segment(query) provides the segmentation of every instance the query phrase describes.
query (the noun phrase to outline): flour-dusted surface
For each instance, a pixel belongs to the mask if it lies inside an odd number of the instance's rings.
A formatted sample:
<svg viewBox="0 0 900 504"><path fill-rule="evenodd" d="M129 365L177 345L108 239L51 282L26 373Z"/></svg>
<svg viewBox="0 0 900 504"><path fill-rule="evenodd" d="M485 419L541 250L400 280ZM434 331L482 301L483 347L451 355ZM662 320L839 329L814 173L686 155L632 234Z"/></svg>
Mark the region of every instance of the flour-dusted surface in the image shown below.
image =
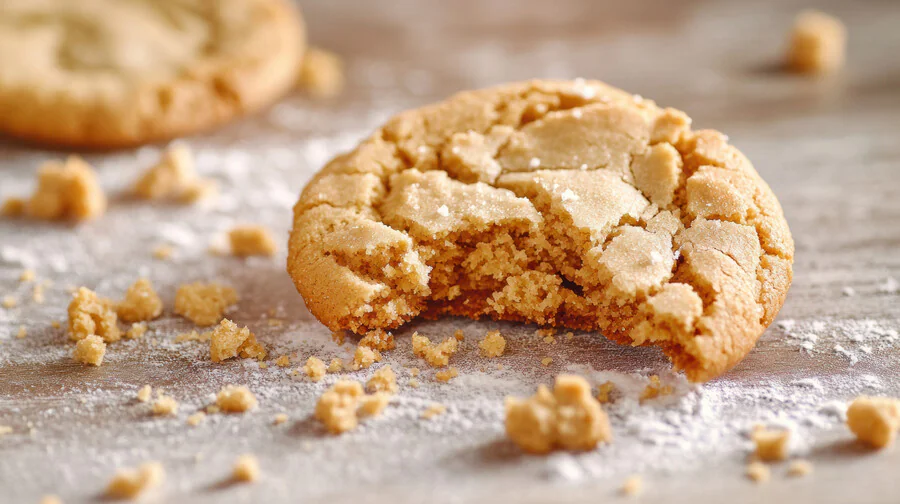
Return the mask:
<svg viewBox="0 0 900 504"><path fill-rule="evenodd" d="M644 474L645 501L706 502L814 501L819 502L897 502L900 449L873 454L856 446L842 422L846 400L860 393L900 395L900 183L900 119L900 64L890 51L900 45L900 9L889 2L821 4L848 24L848 69L831 80L809 80L775 71L795 12L809 3L675 2L599 5L595 2L365 2L325 0L305 4L312 41L348 56L348 92L336 102L311 102L298 94L255 118L211 135L189 139L201 174L219 180L221 196L195 207L153 205L121 198L121 191L158 157L163 145L109 154L87 154L112 198L106 217L79 227L0 220L0 297L14 295L18 306L0 310L0 423L15 430L0 439L0 501L32 504L44 493L59 493L67 503L96 500L116 468L155 459L166 465L167 481L149 502L399 502L604 501L614 498L627 475ZM351 147L394 112L440 99L457 90L534 77L571 78L597 78L691 113L697 126L721 129L752 161L780 199L797 243L794 284L779 318L744 362L719 380L698 387L673 374L659 352L615 346L594 334L558 335L554 346L533 335L537 327L456 320L416 323L395 334L399 347L384 356L398 374L400 392L383 414L342 437L329 436L311 417L316 397L339 378L334 374L317 383L290 374L310 356L349 358L353 339L340 348L308 313L284 271L284 248L292 204L307 179L335 154ZM589 453L525 457L503 437L502 399L509 394L526 396L561 372L583 373L595 385L611 379L619 391L607 408L616 440ZM69 287L83 285L118 298L140 274L152 279L168 308L142 340L111 343L100 369L74 364L62 330L50 323L64 320ZM171 313L176 285L197 279L234 285L242 299L228 316L252 329L274 357L297 352L289 369L245 360L209 363L206 343L174 343L175 335L194 327ZM813 476L787 480L786 465L775 466L771 483L758 487L742 476L751 445L745 434L757 422L792 428L792 452L815 463ZM215 257L206 249L224 245L226 231L240 223L263 223L283 238L276 259ZM0 197L29 193L38 162L65 154L7 143L0 147ZM434 370L412 356L409 338L413 329L439 340L460 327L467 339L452 361L461 375L444 385L434 381ZM195 428L185 420L228 383L248 385L261 402L258 410L242 415L210 415ZM177 417L153 417L135 395L145 383L162 389L181 404ZM258 455L263 476L255 485L228 485L234 458L248 452ZM509 343L504 356L489 360L479 356L477 342L490 330L499 328ZM676 388L674 395L639 404L639 395L654 372ZM34 284L17 280L25 267L36 270L37 282L52 280L42 305L32 301ZM419 417L434 401L447 405L447 412L425 421ZM153 248L167 244L175 250L171 260L153 259ZM379 366L343 375L365 381ZM409 387L411 366L422 369L417 388ZM272 424L279 412L290 416L284 424ZM21 324L28 336L16 339Z"/></svg>

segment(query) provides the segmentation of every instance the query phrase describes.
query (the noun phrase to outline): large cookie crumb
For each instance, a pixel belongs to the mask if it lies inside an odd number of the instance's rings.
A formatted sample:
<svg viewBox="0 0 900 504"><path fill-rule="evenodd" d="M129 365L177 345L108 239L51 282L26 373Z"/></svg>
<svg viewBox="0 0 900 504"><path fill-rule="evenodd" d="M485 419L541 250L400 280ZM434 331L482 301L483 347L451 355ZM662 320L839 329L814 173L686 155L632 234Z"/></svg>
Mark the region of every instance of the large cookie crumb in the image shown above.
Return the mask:
<svg viewBox="0 0 900 504"><path fill-rule="evenodd" d="M3 214L9 216L23 215L40 220L61 220L82 221L97 218L105 212L108 199L99 184L95 171L79 157L74 155L68 157L65 162L55 161L48 161L39 168L37 189L27 201L17 199L7 200L3 207Z"/></svg>
<svg viewBox="0 0 900 504"><path fill-rule="evenodd" d="M834 72L844 66L846 47L846 30L843 23L837 18L818 11L804 11L797 16L791 34L790 43L787 56L787 61L790 68L797 72L815 74Z"/></svg>
<svg viewBox="0 0 900 504"><path fill-rule="evenodd" d="M390 401L390 395L383 392L377 392L371 395L366 395L360 383L352 380L340 380L320 396L315 409L315 417L333 434L339 434L356 428L360 416L376 416L380 414Z"/></svg>
<svg viewBox="0 0 900 504"><path fill-rule="evenodd" d="M417 356L424 359L427 363L434 367L442 367L448 365L450 357L458 350L459 346L458 340L452 337L444 339L441 343L434 345L426 336L422 336L415 332L412 336L412 345L413 353Z"/></svg>
<svg viewBox="0 0 900 504"><path fill-rule="evenodd" d="M788 456L788 452L790 436L790 431L782 429L767 429L761 426L757 426L751 434L751 438L756 445L755 454L761 461L768 462L785 460Z"/></svg>
<svg viewBox="0 0 900 504"><path fill-rule="evenodd" d="M117 304L116 310L119 318L124 322L131 323L151 320L157 317L162 313L163 305L162 301L154 289L152 284L148 279L142 278L136 281L126 292L124 300Z"/></svg>
<svg viewBox="0 0 900 504"><path fill-rule="evenodd" d="M336 96L343 90L345 82L343 67L343 62L340 57L329 51L316 47L309 47L304 55L299 78L299 83L311 95L318 98L328 98Z"/></svg>
<svg viewBox="0 0 900 504"><path fill-rule="evenodd" d="M262 361L267 353L264 347L257 341L255 336L247 327L241 328L229 319L222 319L221 323L210 333L210 359L214 362L221 362L228 359L239 356L243 358L255 358Z"/></svg>
<svg viewBox="0 0 900 504"><path fill-rule="evenodd" d="M74 360L81 363L96 366L101 366L106 352L106 344L101 336L89 335L77 341L74 349L73 356Z"/></svg>
<svg viewBox="0 0 900 504"><path fill-rule="evenodd" d="M484 338L478 344L482 354L486 357L491 358L502 356L506 347L506 341L500 333L501 332L494 330L496 331L489 331Z"/></svg>
<svg viewBox="0 0 900 504"><path fill-rule="evenodd" d="M117 324L118 317L115 303L108 299L99 297L96 293L84 287L80 287L74 294L73 298L68 307L68 335L71 340L77 341L93 335L100 336L106 342L115 342L121 338L121 331Z"/></svg>
<svg viewBox="0 0 900 504"><path fill-rule="evenodd" d="M507 436L525 451L538 454L547 453L557 448L572 450L589 450L594 448L601 442L612 442L612 434L608 419L598 402L591 396L590 387L586 380L578 376L561 375L556 378L553 393L544 385L539 386L535 395L527 399L507 397L505 402L506 416L505 424Z"/></svg>
<svg viewBox="0 0 900 504"><path fill-rule="evenodd" d="M175 200L184 203L192 203L213 193L216 186L214 181L198 177L196 171L192 152L187 145L177 144L167 148L159 162L145 171L135 183L132 189L133 194L137 197L150 200L161 199Z"/></svg>
<svg viewBox="0 0 900 504"><path fill-rule="evenodd" d="M277 250L276 242L267 228L260 226L251 226L238 226L229 231L228 236L232 254L239 257L258 256L273 256Z"/></svg>
<svg viewBox="0 0 900 504"><path fill-rule="evenodd" d="M900 400L894 398L859 396L848 406L846 423L858 440L876 449L884 448L893 444L900 426Z"/></svg>
<svg viewBox="0 0 900 504"><path fill-rule="evenodd" d="M222 411L232 413L242 413L253 409L257 407L258 401L252 392L245 386L226 385L218 393L216 397L216 406Z"/></svg>
<svg viewBox="0 0 900 504"><path fill-rule="evenodd" d="M194 283L181 285L176 292L175 303L175 313L184 316L199 326L209 326L217 323L222 319L225 309L237 302L238 298L237 293L233 288L214 283L206 283L196 282Z"/></svg>
<svg viewBox="0 0 900 504"><path fill-rule="evenodd" d="M106 488L106 496L113 499L135 499L146 491L159 486L163 483L165 476L165 472L163 466L158 462L147 462L142 464L136 469L121 469L116 472Z"/></svg>
<svg viewBox="0 0 900 504"><path fill-rule="evenodd" d="M397 389L396 375L390 365L386 365L375 372L366 384L366 390L371 393L377 392L396 393Z"/></svg>

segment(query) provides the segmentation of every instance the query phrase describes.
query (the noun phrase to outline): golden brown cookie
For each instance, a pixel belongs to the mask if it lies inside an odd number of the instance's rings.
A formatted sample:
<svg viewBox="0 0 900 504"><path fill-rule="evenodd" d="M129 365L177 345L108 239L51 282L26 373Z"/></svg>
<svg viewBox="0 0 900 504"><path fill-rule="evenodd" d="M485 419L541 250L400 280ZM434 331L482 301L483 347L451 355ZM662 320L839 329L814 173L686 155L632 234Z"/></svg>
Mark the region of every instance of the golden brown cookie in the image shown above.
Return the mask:
<svg viewBox="0 0 900 504"><path fill-rule="evenodd" d="M687 115L595 81L527 81L459 94L437 104L399 114L352 151L333 160L309 182L296 205L287 268L311 312L332 330L348 329L360 333L375 328L394 328L418 316L460 315L595 330L622 344L659 346L691 380L704 381L726 372L746 355L780 308L792 279L793 242L778 201L747 159L720 132L692 130Z"/></svg>
<svg viewBox="0 0 900 504"><path fill-rule="evenodd" d="M81 147L104 148L132 145L198 131L266 106L294 85L306 39L299 14L287 0L230 0L222 3L203 0L146 0L125 2L114 0L9 0L0 3L0 131L29 140Z"/></svg>

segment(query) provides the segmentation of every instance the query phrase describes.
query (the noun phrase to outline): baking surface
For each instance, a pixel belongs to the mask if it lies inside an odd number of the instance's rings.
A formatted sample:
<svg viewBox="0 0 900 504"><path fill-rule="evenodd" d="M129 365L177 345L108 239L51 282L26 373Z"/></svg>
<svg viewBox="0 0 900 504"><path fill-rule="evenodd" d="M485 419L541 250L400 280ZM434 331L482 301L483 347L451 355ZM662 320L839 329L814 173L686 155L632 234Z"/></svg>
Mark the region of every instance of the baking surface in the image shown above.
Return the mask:
<svg viewBox="0 0 900 504"><path fill-rule="evenodd" d="M897 502L900 448L872 454L856 445L841 420L845 401L859 394L900 395L900 277L900 58L900 5L895 2L842 2L817 4L848 23L848 66L843 73L824 79L800 78L777 69L793 14L810 4L780 1L750 2L436 1L369 2L324 0L303 3L312 41L347 57L349 89L339 100L314 102L298 94L256 117L208 135L188 139L201 172L220 181L220 197L194 208L131 202L121 193L140 171L158 158L161 145L107 154L88 154L112 200L104 218L78 227L0 219L0 296L14 295L19 305L0 311L0 423L15 430L0 439L0 502L33 503L46 493L58 493L66 503L97 501L115 468L159 459L167 469L167 482L145 502L592 502L613 500L627 475L643 474L646 502ZM700 387L686 383L655 350L619 347L592 333L558 334L556 345L540 341L533 326L459 320L417 322L395 333L399 347L384 357L398 372L401 391L383 415L340 437L329 436L310 416L316 398L337 376L315 383L291 373L311 354L327 359L351 355L353 339L340 348L306 310L284 270L284 248L276 259L214 257L206 252L235 223L264 223L286 240L291 206L306 180L332 156L347 149L395 112L441 99L454 91L533 77L596 78L690 113L696 128L719 128L749 157L780 199L796 242L795 280L783 310L755 349L732 373ZM595 385L612 379L621 393L609 407L616 442L589 453L525 457L503 437L502 397L528 394L560 372L583 373ZM69 287L84 285L115 299L140 275L152 279L168 308L142 340L111 343L102 368L86 368L72 361L64 332L49 325L65 318ZM211 364L206 344L173 342L175 335L193 327L170 312L176 285L195 278L233 284L242 298L230 318L251 328L273 357L296 352L291 368L262 368L250 360ZM785 477L785 464L774 465L771 483L757 486L742 476L751 446L745 435L755 422L792 429L792 453L813 461L816 473L800 480ZM66 154L8 142L0 144L0 198L30 193L39 162ZM409 336L414 330L438 340L462 327L467 341L452 361L461 374L447 385L434 382L434 371L411 355ZM210 395L227 383L247 384L260 400L259 410L243 415L211 415L197 428L186 425L186 416L210 403ZM157 418L134 395L145 383L162 388L182 404L177 417ZM264 478L255 485L228 484L232 461L244 452L260 458ZM497 327L509 339L508 354L492 362L478 356L476 341ZM673 395L639 404L638 396L653 372L676 388ZM32 301L33 284L17 280L25 267L50 282L43 305ZM430 421L419 416L432 401L448 405L448 413ZM152 258L153 247L169 243L176 253L167 261ZM422 369L418 389L408 385L412 365ZM283 411L291 420L275 427L271 419ZM346 375L365 380L377 367ZM28 336L15 338L23 324Z"/></svg>

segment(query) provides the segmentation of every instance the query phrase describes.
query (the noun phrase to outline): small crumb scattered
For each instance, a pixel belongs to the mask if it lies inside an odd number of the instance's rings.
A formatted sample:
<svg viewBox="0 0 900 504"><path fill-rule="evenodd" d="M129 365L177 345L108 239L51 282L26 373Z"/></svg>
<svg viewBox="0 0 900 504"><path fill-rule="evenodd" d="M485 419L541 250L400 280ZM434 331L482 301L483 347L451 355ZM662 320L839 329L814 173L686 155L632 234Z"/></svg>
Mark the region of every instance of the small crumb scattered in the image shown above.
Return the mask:
<svg viewBox="0 0 900 504"><path fill-rule="evenodd" d="M379 391L391 394L396 393L397 389L396 375L390 365L386 365L375 372L366 384L366 390L371 393L377 392Z"/></svg>
<svg viewBox="0 0 900 504"><path fill-rule="evenodd" d="M465 337L464 333L461 329L457 329L454 333L453 335L456 340L461 342L464 341Z"/></svg>
<svg viewBox="0 0 900 504"><path fill-rule="evenodd" d="M228 359L239 356L243 358L255 358L262 361L267 354L265 348L257 341L255 336L247 327L239 328L235 323L228 319L223 319L220 323L212 332L210 336L210 359L214 362L221 362Z"/></svg>
<svg viewBox="0 0 900 504"><path fill-rule="evenodd" d="M27 330L26 326L22 325L20 325L17 332L16 337L18 339L24 339L27 335Z"/></svg>
<svg viewBox="0 0 900 504"><path fill-rule="evenodd" d="M121 337L121 332L117 323L118 318L114 302L108 299L99 297L96 293L84 287L79 287L75 292L68 308L68 331L70 340L77 341L93 335L99 336L107 343L118 341Z"/></svg>
<svg viewBox="0 0 900 504"><path fill-rule="evenodd" d="M422 418L429 420L437 416L441 415L445 413L447 409L445 405L438 403L432 403L425 409L421 415Z"/></svg>
<svg viewBox="0 0 900 504"><path fill-rule="evenodd" d="M751 438L754 442L756 446L755 453L759 460L766 462L778 461L785 460L788 456L788 452L790 436L790 431L783 429L767 429L761 426L757 426L751 433Z"/></svg>
<svg viewBox="0 0 900 504"><path fill-rule="evenodd" d="M769 467L763 463L755 460L747 465L745 471L746 476L757 483L765 483L769 481L771 476L771 472Z"/></svg>
<svg viewBox="0 0 900 504"><path fill-rule="evenodd" d="M244 454L237 458L233 466L232 477L234 481L243 482L253 482L258 480L261 472L257 458L251 454Z"/></svg>
<svg viewBox="0 0 900 504"><path fill-rule="evenodd" d="M101 336L91 335L77 341L73 354L74 361L95 366L101 366L106 350L106 344Z"/></svg>
<svg viewBox="0 0 900 504"><path fill-rule="evenodd" d="M140 388L137 393L136 397L139 402L143 402L145 403L149 401L151 397L152 393L152 387L148 384Z"/></svg>
<svg viewBox="0 0 900 504"><path fill-rule="evenodd" d="M202 411L197 411L186 418L186 423L191 426L197 426L204 421L206 417L206 413Z"/></svg>
<svg viewBox="0 0 900 504"><path fill-rule="evenodd" d="M394 349L396 346L393 335L389 332L379 329L367 331L365 336L360 340L359 345L369 348L376 351L382 352Z"/></svg>
<svg viewBox="0 0 900 504"><path fill-rule="evenodd" d="M5 296L4 296L1 303L3 307L9 309L13 308L17 306L17 301L14 296L9 295Z"/></svg>
<svg viewBox="0 0 900 504"><path fill-rule="evenodd" d="M342 58L331 52L317 47L310 47L304 54L299 76L299 84L312 96L316 98L330 98L339 95L344 87L345 81Z"/></svg>
<svg viewBox="0 0 900 504"><path fill-rule="evenodd" d="M327 368L324 361L314 356L310 356L302 368L303 371L312 381L317 382L321 380L327 373Z"/></svg>
<svg viewBox="0 0 900 504"><path fill-rule="evenodd" d="M651 375L649 378L650 382L641 393L640 399L642 402L662 396L670 395L674 392L674 388L670 385L662 385L659 375Z"/></svg>
<svg viewBox="0 0 900 504"><path fill-rule="evenodd" d="M279 425L287 422L289 418L287 414L283 413L279 413L274 416L273 420L273 424L275 425Z"/></svg>
<svg viewBox="0 0 900 504"><path fill-rule="evenodd" d="M417 356L424 359L427 363L434 367L439 367L448 366L450 357L458 350L459 342L454 338L446 338L439 345L434 345L427 337L419 335L417 331L412 334L412 345L413 353Z"/></svg>
<svg viewBox="0 0 900 504"><path fill-rule="evenodd" d="M270 231L266 227L255 225L246 225L236 227L229 231L228 236L232 255L240 257L259 256L274 256L277 250L277 245Z"/></svg>
<svg viewBox="0 0 900 504"><path fill-rule="evenodd" d="M847 410L847 418L846 422L850 430L854 433L858 440L876 449L884 448L893 444L900 426L900 399L884 397L858 396L850 405Z"/></svg>
<svg viewBox="0 0 900 504"><path fill-rule="evenodd" d="M546 357L541 360L541 364L545 367L549 366L553 361L554 360L550 357Z"/></svg>
<svg viewBox="0 0 900 504"><path fill-rule="evenodd" d="M286 355L283 355L278 357L275 361L275 365L279 367L289 367L291 364L290 356Z"/></svg>
<svg viewBox="0 0 900 504"><path fill-rule="evenodd" d="M5 425L0 425L0 436L4 436L13 433L13 428L9 426Z"/></svg>
<svg viewBox="0 0 900 504"><path fill-rule="evenodd" d="M32 294L32 299L35 303L40 304L44 303L45 299L44 288L45 290L45 284L34 284Z"/></svg>
<svg viewBox="0 0 900 504"><path fill-rule="evenodd" d="M226 385L218 393L216 399L216 404L221 411L232 413L242 413L253 409L257 407L258 401L252 392L245 386Z"/></svg>
<svg viewBox="0 0 900 504"><path fill-rule="evenodd" d="M39 504L63 504L63 502L58 496L54 495L44 495L39 502Z"/></svg>
<svg viewBox="0 0 900 504"><path fill-rule="evenodd" d="M443 382L448 382L459 375L458 368L450 366L452 367L436 372L435 377L436 381Z"/></svg>
<svg viewBox="0 0 900 504"><path fill-rule="evenodd" d="M368 347L362 346L361 345L356 347L353 358L349 365L349 370L354 371L370 367L373 363L381 361L381 356L379 352Z"/></svg>
<svg viewBox="0 0 900 504"><path fill-rule="evenodd" d="M124 335L125 339L137 339L141 338L145 335L148 330L148 325L144 322L138 322L132 324L130 328L126 331Z"/></svg>
<svg viewBox="0 0 900 504"><path fill-rule="evenodd" d="M162 244L155 247L152 252L152 257L159 260L167 260L171 258L174 252L174 248L171 246Z"/></svg>
<svg viewBox="0 0 900 504"><path fill-rule="evenodd" d="M558 448L570 450L590 450L595 448L599 442L612 442L612 433L608 418L598 402L591 394L589 384L584 378L572 375L558 375L552 392L544 385L539 386L534 396L526 399L507 397L505 401L506 418L505 423L507 436L524 451L537 454L544 454Z"/></svg>
<svg viewBox="0 0 900 504"><path fill-rule="evenodd" d="M156 416L172 416L177 414L179 406L179 404L173 397L164 395L161 391L158 393L156 401L152 404L152 413Z"/></svg>
<svg viewBox="0 0 900 504"><path fill-rule="evenodd" d="M342 359L338 358L332 358L328 366L327 371L329 373L337 373L342 371L344 366Z"/></svg>
<svg viewBox="0 0 900 504"><path fill-rule="evenodd" d="M418 388L419 384L418 380L416 378L412 378L408 381L408 385L413 388Z"/></svg>
<svg viewBox="0 0 900 504"><path fill-rule="evenodd" d="M236 303L238 299L237 294L233 288L214 283L206 283L196 282L194 283L181 285L176 292L175 303L175 313L188 319L200 326L210 326L219 322L222 318L225 310Z"/></svg>
<svg viewBox="0 0 900 504"><path fill-rule="evenodd" d="M62 325L60 321L54 320L55 321L51 321L51 327L55 329L57 329L61 328Z"/></svg>
<svg viewBox="0 0 900 504"><path fill-rule="evenodd" d="M609 403L611 399L610 397L611 393L615 390L615 385L612 381L607 381L599 386L599 391L597 397L598 402L602 404Z"/></svg>
<svg viewBox="0 0 900 504"><path fill-rule="evenodd" d="M210 179L203 179L197 175L192 152L188 146L183 144L175 144L168 147L157 164L147 169L133 185L132 192L136 197L149 200L170 200L185 203L193 203L215 192L215 182Z"/></svg>
<svg viewBox="0 0 900 504"><path fill-rule="evenodd" d="M30 269L25 269L20 273L19 280L21 282L29 282L34 280L36 276L34 270Z"/></svg>
<svg viewBox="0 0 900 504"><path fill-rule="evenodd" d="M37 188L28 200L15 199L4 204L3 213L10 216L25 216L41 220L59 220L82 221L97 218L105 212L107 203L106 195L100 186L95 171L79 156L71 155L64 161L52 160L45 163L38 170Z"/></svg>
<svg viewBox="0 0 900 504"><path fill-rule="evenodd" d="M377 392L371 395L366 395L361 384L352 380L341 380L324 392L320 397L316 405L315 416L333 434L339 434L353 429L358 425L359 417L377 416L383 411L390 401L390 394L383 392Z"/></svg>
<svg viewBox="0 0 900 504"><path fill-rule="evenodd" d="M502 356L506 347L506 341L499 331L493 330L495 331L489 331L484 338L479 343L479 345L482 355L488 358L494 358Z"/></svg>
<svg viewBox="0 0 900 504"><path fill-rule="evenodd" d="M121 469L117 470L107 487L106 494L109 498L116 499L134 499L146 491L159 486L163 483L165 476L165 472L163 466L158 462L147 462L142 464L136 469Z"/></svg>
<svg viewBox="0 0 900 504"><path fill-rule="evenodd" d="M817 11L808 10L802 12L797 16L792 31L787 57L788 67L797 72L811 74L819 74L830 73L840 69L844 65L846 48L846 30L844 24L836 17Z"/></svg>
<svg viewBox="0 0 900 504"><path fill-rule="evenodd" d="M410 376L415 377L419 376L420 372L419 368L415 367L409 368L409 371Z"/></svg>
<svg viewBox="0 0 900 504"><path fill-rule="evenodd" d="M793 477L804 477L813 473L814 469L812 464L810 461L802 459L797 459L790 462L787 469L787 475Z"/></svg>
<svg viewBox="0 0 900 504"><path fill-rule="evenodd" d="M623 494L630 497L635 497L640 496L643 492L643 478L639 475L632 475L624 480L621 490Z"/></svg>
<svg viewBox="0 0 900 504"><path fill-rule="evenodd" d="M129 323L147 321L157 318L162 312L163 305L162 301L154 289L152 283L147 278L140 278L133 285L129 287L122 302L118 303L116 310L118 317L124 322Z"/></svg>
<svg viewBox="0 0 900 504"><path fill-rule="evenodd" d="M553 336L547 336L543 338L543 342L547 344L556 344L557 342L556 338Z"/></svg>
<svg viewBox="0 0 900 504"><path fill-rule="evenodd" d="M372 417L380 415L390 402L391 394L384 392L376 392L373 394L364 396L360 398L358 413L360 417Z"/></svg>

